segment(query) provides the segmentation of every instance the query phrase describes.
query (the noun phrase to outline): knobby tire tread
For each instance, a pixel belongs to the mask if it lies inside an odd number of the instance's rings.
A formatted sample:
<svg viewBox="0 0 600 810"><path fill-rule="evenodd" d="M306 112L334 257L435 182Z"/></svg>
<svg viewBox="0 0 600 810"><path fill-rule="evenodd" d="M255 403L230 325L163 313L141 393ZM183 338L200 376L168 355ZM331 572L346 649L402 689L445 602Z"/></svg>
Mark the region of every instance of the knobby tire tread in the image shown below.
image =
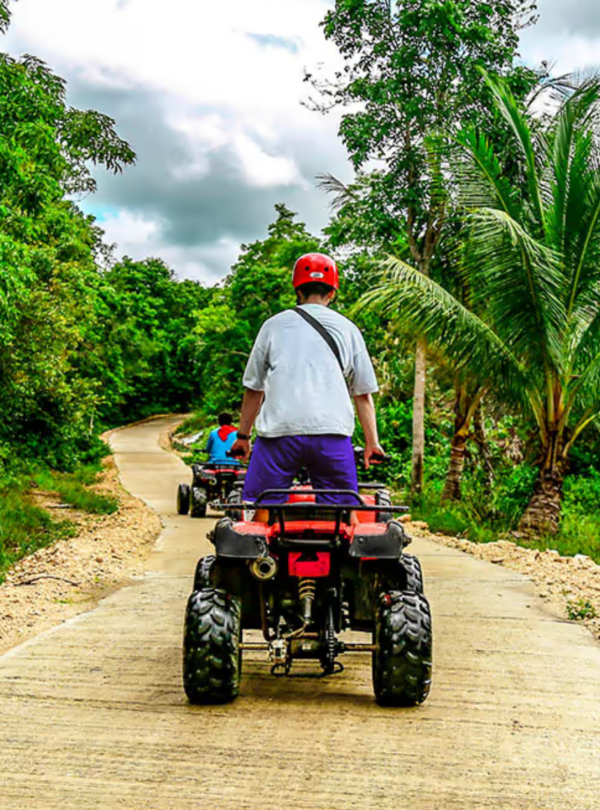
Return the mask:
<svg viewBox="0 0 600 810"><path fill-rule="evenodd" d="M430 690L432 677L432 624L429 603L422 594L405 591L389 593L391 604L381 603L378 613L375 636L377 649L373 654L373 680L376 699L379 704L385 706L413 706L423 703L427 698Z"/></svg>
<svg viewBox="0 0 600 810"><path fill-rule="evenodd" d="M191 704L211 704L226 703L235 699L239 692L241 665L239 646L240 638L240 602L222 590L207 588L192 593L188 601L185 623L183 672L185 692Z"/></svg>

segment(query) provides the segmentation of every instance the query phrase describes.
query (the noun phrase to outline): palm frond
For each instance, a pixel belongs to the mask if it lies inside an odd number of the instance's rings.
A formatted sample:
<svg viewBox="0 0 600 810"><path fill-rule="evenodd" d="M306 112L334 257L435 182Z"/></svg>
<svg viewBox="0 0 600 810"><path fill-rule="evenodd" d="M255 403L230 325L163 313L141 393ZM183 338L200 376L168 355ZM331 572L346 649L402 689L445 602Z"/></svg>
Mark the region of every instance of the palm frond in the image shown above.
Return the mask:
<svg viewBox="0 0 600 810"><path fill-rule="evenodd" d="M569 217L571 234L567 253L570 271L567 313L569 317L581 306L586 307L589 303L589 291L596 293L600 275L600 173L597 169L594 173L580 171L578 184L574 182L575 187L573 194L577 191L577 200L574 204L575 211L571 211Z"/></svg>
<svg viewBox="0 0 600 810"><path fill-rule="evenodd" d="M499 208L514 218L520 216L521 210L520 200L516 190L506 178L502 165L487 137L473 129L468 129L460 133L456 139L461 149L457 152L453 170L460 187L459 200L462 206L468 210L480 208Z"/></svg>
<svg viewBox="0 0 600 810"><path fill-rule="evenodd" d="M358 198L356 192L348 185L344 183L332 174L328 173L324 173L316 176L318 188L334 196L330 204L331 208L336 211L341 209L345 205L352 202L356 202Z"/></svg>
<svg viewBox="0 0 600 810"><path fill-rule="evenodd" d="M509 125L514 135L523 157L525 165L525 171L530 204L536 215L542 234L545 230L545 215L542 191L538 174L538 152L544 150L536 150L532 131L526 115L520 109L507 83L481 69L482 74L494 97L499 111Z"/></svg>
<svg viewBox="0 0 600 810"><path fill-rule="evenodd" d="M383 263L383 273L378 284L362 296L355 306L354 311L376 311L409 328L416 337L421 337L434 344L451 361L458 372L467 369L471 377L484 386L492 382L508 395L528 401L535 413L540 411L540 395L532 375L527 374L514 353L489 325L438 284L398 258L391 257Z"/></svg>
<svg viewBox="0 0 600 810"><path fill-rule="evenodd" d="M576 403L590 408L596 410L600 408L600 346L597 346L597 351L589 357L584 367L580 369L580 373L576 377L573 383L567 391L568 395L564 410L564 419L566 423L571 411Z"/></svg>
<svg viewBox="0 0 600 810"><path fill-rule="evenodd" d="M518 356L532 358L537 364L561 366L561 334L565 319L564 304L564 279L559 256L551 249L528 234L518 222L503 211L495 209L479 209L468 216L469 237L465 255L465 268L476 305L486 309L495 329Z"/></svg>

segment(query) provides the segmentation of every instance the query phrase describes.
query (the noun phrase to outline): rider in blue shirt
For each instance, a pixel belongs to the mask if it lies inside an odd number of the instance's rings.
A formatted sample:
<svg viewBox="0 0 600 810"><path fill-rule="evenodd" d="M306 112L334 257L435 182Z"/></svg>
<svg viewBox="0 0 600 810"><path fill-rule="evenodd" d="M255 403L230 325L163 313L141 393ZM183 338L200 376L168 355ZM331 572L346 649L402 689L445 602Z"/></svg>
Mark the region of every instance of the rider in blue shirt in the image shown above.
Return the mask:
<svg viewBox="0 0 600 810"><path fill-rule="evenodd" d="M224 412L219 415L218 419L220 427L212 431L209 435L206 447L206 451L209 455L211 463L232 466L240 466L240 461L227 455L237 438L237 429L232 424L232 414Z"/></svg>

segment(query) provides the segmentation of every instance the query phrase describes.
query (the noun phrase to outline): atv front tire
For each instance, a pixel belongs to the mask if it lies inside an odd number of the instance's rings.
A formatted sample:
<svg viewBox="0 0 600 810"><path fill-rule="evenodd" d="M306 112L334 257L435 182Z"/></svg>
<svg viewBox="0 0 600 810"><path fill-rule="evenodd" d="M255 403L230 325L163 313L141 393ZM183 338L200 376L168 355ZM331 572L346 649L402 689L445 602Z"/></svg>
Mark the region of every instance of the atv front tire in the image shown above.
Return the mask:
<svg viewBox="0 0 600 810"><path fill-rule="evenodd" d="M423 595L424 587L423 574L421 564L418 558L413 555L404 553L400 558L400 562L405 574L405 581L403 590L416 592Z"/></svg>
<svg viewBox="0 0 600 810"><path fill-rule="evenodd" d="M188 601L185 622L183 671L184 689L191 704L214 704L230 702L238 696L241 671L240 638L240 603L223 590L206 588L192 593Z"/></svg>
<svg viewBox="0 0 600 810"><path fill-rule="evenodd" d="M194 591L198 591L212 587L211 586L211 573L216 561L215 555L208 555L199 559L195 570L194 583Z"/></svg>
<svg viewBox="0 0 600 810"><path fill-rule="evenodd" d="M208 496L207 490L201 487L192 487L191 492L191 508L190 513L192 518L203 518L206 516Z"/></svg>
<svg viewBox="0 0 600 810"><path fill-rule="evenodd" d="M383 706L412 706L424 703L430 691L432 675L432 627L430 607L424 595L412 592L392 592L382 597L377 616L374 638L376 649L373 653L373 682L376 701Z"/></svg>
<svg viewBox="0 0 600 810"><path fill-rule="evenodd" d="M392 501L391 500L390 492L385 489L375 491L375 504L382 507L391 506ZM381 523L386 523L393 518L393 514L390 512L383 512L376 512L376 522Z"/></svg>
<svg viewBox="0 0 600 810"><path fill-rule="evenodd" d="M177 495L177 513L180 515L186 515L189 513L190 505L190 486L181 482L178 486Z"/></svg>

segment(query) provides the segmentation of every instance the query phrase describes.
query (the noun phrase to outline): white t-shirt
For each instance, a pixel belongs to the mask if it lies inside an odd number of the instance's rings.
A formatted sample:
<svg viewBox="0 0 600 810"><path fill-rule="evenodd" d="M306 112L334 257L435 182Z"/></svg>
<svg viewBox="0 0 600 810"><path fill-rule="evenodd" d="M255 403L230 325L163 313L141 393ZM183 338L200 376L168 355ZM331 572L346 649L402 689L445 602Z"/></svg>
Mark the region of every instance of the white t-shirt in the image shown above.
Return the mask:
<svg viewBox="0 0 600 810"><path fill-rule="evenodd" d="M304 304L303 308L326 327L338 345L344 369L344 377L333 352L320 334L295 311L287 310L267 320L260 329L246 367L243 383L246 388L266 393L263 404L256 422L256 431L259 436L270 438L293 435L335 434L349 436L354 433L355 419L351 396L377 392L378 387L373 367L361 332L352 322L337 312L319 304Z"/></svg>

